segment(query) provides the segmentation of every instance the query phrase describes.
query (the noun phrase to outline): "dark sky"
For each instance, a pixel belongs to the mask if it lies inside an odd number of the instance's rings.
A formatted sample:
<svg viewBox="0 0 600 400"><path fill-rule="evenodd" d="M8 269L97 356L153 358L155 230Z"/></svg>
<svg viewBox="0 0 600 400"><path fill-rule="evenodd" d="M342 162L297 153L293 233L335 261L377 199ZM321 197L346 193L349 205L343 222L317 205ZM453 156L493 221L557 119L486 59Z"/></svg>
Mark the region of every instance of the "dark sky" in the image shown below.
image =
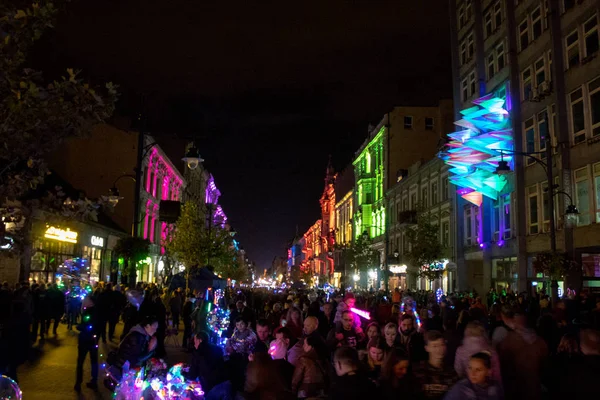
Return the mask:
<svg viewBox="0 0 600 400"><path fill-rule="evenodd" d="M450 63L447 2L443 0L342 1L338 0L301 1L113 0L76 0L62 13L56 30L44 38L38 46L36 63L43 67L48 78L67 67L79 68L95 83L111 80L120 86L119 115L133 115L140 107L140 99L144 95L148 129L162 138L182 138L195 136L197 144L222 193L222 204L249 255L261 267L268 267L275 255L285 255L285 245L293 238L297 225L302 233L320 216L318 203L329 153L337 169L347 165L366 136L368 123L376 124L389 109L398 104L426 104L451 95ZM173 159L181 158L183 150L170 151Z"/></svg>

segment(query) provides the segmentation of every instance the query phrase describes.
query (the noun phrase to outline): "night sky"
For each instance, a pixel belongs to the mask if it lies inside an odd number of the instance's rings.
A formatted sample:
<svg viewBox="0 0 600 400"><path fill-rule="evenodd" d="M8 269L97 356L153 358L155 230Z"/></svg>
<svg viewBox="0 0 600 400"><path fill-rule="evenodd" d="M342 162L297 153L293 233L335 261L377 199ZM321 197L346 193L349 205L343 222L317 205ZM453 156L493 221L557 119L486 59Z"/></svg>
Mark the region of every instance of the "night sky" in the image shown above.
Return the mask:
<svg viewBox="0 0 600 400"><path fill-rule="evenodd" d="M97 85L108 79L119 85L122 93L117 112L122 116L135 115L143 101L149 133L156 135L175 161L184 155L178 144L194 136L198 147L222 194L221 203L249 256L261 267L269 267L274 256L284 256L286 245L294 237L297 225L302 234L319 216L319 200L329 153L337 170L346 167L366 136L369 123L376 124L392 106L430 104L451 96L450 61L447 0L342 1L338 0L302 1L108 0L76 0L62 12L55 31L45 36L37 46L33 65L44 70L47 78L53 78L67 67L85 70L83 75Z"/></svg>

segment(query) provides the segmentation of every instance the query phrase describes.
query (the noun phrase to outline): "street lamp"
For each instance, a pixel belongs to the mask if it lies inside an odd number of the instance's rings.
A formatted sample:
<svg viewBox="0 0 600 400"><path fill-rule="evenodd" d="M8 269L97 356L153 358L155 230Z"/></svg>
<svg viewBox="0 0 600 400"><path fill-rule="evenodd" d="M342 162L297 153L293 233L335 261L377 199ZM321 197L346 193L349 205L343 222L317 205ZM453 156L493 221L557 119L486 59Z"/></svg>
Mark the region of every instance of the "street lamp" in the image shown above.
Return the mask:
<svg viewBox="0 0 600 400"><path fill-rule="evenodd" d="M190 170L194 170L198 167L200 163L204 161L200 156L199 152L195 146L192 146L187 152L185 156L182 160L186 162L187 166Z"/></svg>

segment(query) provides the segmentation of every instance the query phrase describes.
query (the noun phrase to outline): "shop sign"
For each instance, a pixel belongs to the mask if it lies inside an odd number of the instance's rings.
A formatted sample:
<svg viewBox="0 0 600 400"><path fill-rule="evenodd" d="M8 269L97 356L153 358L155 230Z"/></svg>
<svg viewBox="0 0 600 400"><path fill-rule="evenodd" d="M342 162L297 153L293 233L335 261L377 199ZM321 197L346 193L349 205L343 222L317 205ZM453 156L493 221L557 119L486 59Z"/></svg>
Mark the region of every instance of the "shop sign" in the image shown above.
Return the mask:
<svg viewBox="0 0 600 400"><path fill-rule="evenodd" d="M95 236L91 236L90 240L90 244L93 246L98 247L104 247L105 240L103 237Z"/></svg>
<svg viewBox="0 0 600 400"><path fill-rule="evenodd" d="M65 242L73 243L77 243L78 233L74 231L71 231L68 227L66 230L51 226L47 228L44 236L47 238Z"/></svg>
<svg viewBox="0 0 600 400"><path fill-rule="evenodd" d="M389 269L391 273L398 274L403 274L407 272L407 266L405 265L394 265L389 267Z"/></svg>
<svg viewBox="0 0 600 400"><path fill-rule="evenodd" d="M430 269L428 270L437 271L441 271L446 269L449 263L449 260L445 259L443 260L431 263L428 268L427 266L423 266L422 269L425 270Z"/></svg>

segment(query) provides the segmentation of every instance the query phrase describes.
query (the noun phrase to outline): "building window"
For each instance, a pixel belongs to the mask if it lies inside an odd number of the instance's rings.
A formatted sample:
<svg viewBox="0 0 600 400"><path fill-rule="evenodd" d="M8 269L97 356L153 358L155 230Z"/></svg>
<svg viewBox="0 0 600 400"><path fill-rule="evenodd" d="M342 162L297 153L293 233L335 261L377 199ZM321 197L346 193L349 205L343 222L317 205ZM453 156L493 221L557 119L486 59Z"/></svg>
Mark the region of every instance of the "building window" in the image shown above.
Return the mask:
<svg viewBox="0 0 600 400"><path fill-rule="evenodd" d="M538 197L537 184L528 188L528 230L529 234L538 234L539 232L538 202Z"/></svg>
<svg viewBox="0 0 600 400"><path fill-rule="evenodd" d="M590 112L592 128L592 136L596 136L600 135L600 76L589 83L588 86L590 108Z"/></svg>
<svg viewBox="0 0 600 400"><path fill-rule="evenodd" d="M566 47L567 63L568 69L579 65L580 60L580 56L578 35L578 31L576 30L566 36Z"/></svg>
<svg viewBox="0 0 600 400"><path fill-rule="evenodd" d="M521 51L525 50L528 46L529 42L529 30L528 19L526 18L519 26L519 35L520 51Z"/></svg>
<svg viewBox="0 0 600 400"><path fill-rule="evenodd" d="M449 221L443 221L441 227L442 225L442 244L445 248L450 246L449 230Z"/></svg>
<svg viewBox="0 0 600 400"><path fill-rule="evenodd" d="M427 208L428 206L428 191L427 187L425 187L421 189L421 199L422 207Z"/></svg>
<svg viewBox="0 0 600 400"><path fill-rule="evenodd" d="M531 68L527 67L522 73L522 96L523 96L522 100L525 101L529 100L531 95L532 87L531 72Z"/></svg>
<svg viewBox="0 0 600 400"><path fill-rule="evenodd" d="M542 22L541 9L542 8L538 7L531 13L531 22L533 39L534 41L540 37L542 33L543 29Z"/></svg>
<svg viewBox="0 0 600 400"><path fill-rule="evenodd" d="M466 41L463 40L460 47L461 47L460 52L461 65L465 65L467 62L467 46Z"/></svg>
<svg viewBox="0 0 600 400"><path fill-rule="evenodd" d="M412 193L410 197L410 203L411 210L415 210L417 207L417 193Z"/></svg>
<svg viewBox="0 0 600 400"><path fill-rule="evenodd" d="M545 62L544 57L541 57L536 61L534 65L535 69L535 83L539 90L542 83L546 81Z"/></svg>
<svg viewBox="0 0 600 400"><path fill-rule="evenodd" d="M442 177L441 181L442 183L442 190L441 188L442 196L442 201L444 201L448 199L449 193L449 179L446 175L446 177Z"/></svg>
<svg viewBox="0 0 600 400"><path fill-rule="evenodd" d="M535 135L534 121L532 117L524 122L525 140L525 148L527 153L535 153L535 144L536 140ZM527 166L532 164L536 162L533 159L529 157L525 157Z"/></svg>
<svg viewBox="0 0 600 400"><path fill-rule="evenodd" d="M492 12L490 11L485 15L484 19L485 29L486 38L492 35L494 30L493 27L493 19Z"/></svg>
<svg viewBox="0 0 600 400"><path fill-rule="evenodd" d="M598 52L600 43L599 40L597 17L595 14L592 18L585 22L583 26L584 38L584 56L587 57Z"/></svg>
<svg viewBox="0 0 600 400"><path fill-rule="evenodd" d="M404 129L412 129L413 125L413 117L411 116L405 116L404 119Z"/></svg>
<svg viewBox="0 0 600 400"><path fill-rule="evenodd" d="M493 239L494 241L498 241L500 237L500 225L503 218L501 211L500 202L501 204L500 197L498 200L494 202L494 214L493 212L494 219L493 223L494 229Z"/></svg>
<svg viewBox="0 0 600 400"><path fill-rule="evenodd" d="M574 171L575 183L575 202L579 211L578 222L577 226L590 225L590 183L588 177L588 171L586 167Z"/></svg>
<svg viewBox="0 0 600 400"><path fill-rule="evenodd" d="M458 29L460 29L465 26L466 21L465 18L465 14L464 5L461 5L458 10Z"/></svg>
<svg viewBox="0 0 600 400"><path fill-rule="evenodd" d="M542 198L543 220L543 232L550 232L550 207L549 209L550 194L548 189L548 185L547 181L541 184L542 192Z"/></svg>
<svg viewBox="0 0 600 400"><path fill-rule="evenodd" d="M469 61L473 56L474 54L474 39L473 34L470 34L467 38L467 55Z"/></svg>
<svg viewBox="0 0 600 400"><path fill-rule="evenodd" d="M585 125L584 104L583 100L582 89L580 88L569 95L571 115L571 131L573 136L573 140L574 144L580 143L585 140Z"/></svg>
<svg viewBox="0 0 600 400"><path fill-rule="evenodd" d="M487 66L488 80L492 78L495 74L495 61L496 57L494 53L493 52L488 55L487 60Z"/></svg>
<svg viewBox="0 0 600 400"><path fill-rule="evenodd" d="M425 117L425 129L428 130L433 130L434 126L434 118L432 117Z"/></svg>
<svg viewBox="0 0 600 400"><path fill-rule="evenodd" d="M466 18L466 22L468 22L471 20L473 12L472 5L472 1L470 0L465 0L465 6Z"/></svg>
<svg viewBox="0 0 600 400"><path fill-rule="evenodd" d="M577 0L563 0L562 2L562 6L563 12L566 12L571 9L575 6L575 1Z"/></svg>
<svg viewBox="0 0 600 400"><path fill-rule="evenodd" d="M438 202L438 184L437 182L433 182L431 185L431 204L432 206L437 204Z"/></svg>
<svg viewBox="0 0 600 400"><path fill-rule="evenodd" d="M542 152L546 151L546 138L549 136L548 125L546 118L547 114L544 110L543 112L538 113L537 118L537 151ZM538 156L543 159L547 156L544 152Z"/></svg>
<svg viewBox="0 0 600 400"><path fill-rule="evenodd" d="M499 72L500 71L504 68L505 64L505 59L504 48L503 44L499 44L496 48L497 71Z"/></svg>
<svg viewBox="0 0 600 400"><path fill-rule="evenodd" d="M462 100L464 102L466 102L469 97L468 92L468 81L469 80L465 79L461 82L461 86Z"/></svg>
<svg viewBox="0 0 600 400"><path fill-rule="evenodd" d="M501 207L501 211L503 214L503 227L502 225L503 235L504 239L509 239L511 236L511 199L510 194L508 194L499 198L502 200Z"/></svg>
<svg viewBox="0 0 600 400"><path fill-rule="evenodd" d="M465 239L465 245L470 246L473 244L473 218L472 207L469 205L465 207L464 212Z"/></svg>
<svg viewBox="0 0 600 400"><path fill-rule="evenodd" d="M600 163L598 163L593 165L594 181L594 193L595 193L594 197L595 203L595 217L596 223L600 223Z"/></svg>
<svg viewBox="0 0 600 400"><path fill-rule="evenodd" d="M502 1L497 1L494 5L494 11L495 29L499 29L502 23Z"/></svg>
<svg viewBox="0 0 600 400"><path fill-rule="evenodd" d="M470 73L469 78L469 84L470 96L471 96L475 95L476 91L476 80L475 73L474 71Z"/></svg>

